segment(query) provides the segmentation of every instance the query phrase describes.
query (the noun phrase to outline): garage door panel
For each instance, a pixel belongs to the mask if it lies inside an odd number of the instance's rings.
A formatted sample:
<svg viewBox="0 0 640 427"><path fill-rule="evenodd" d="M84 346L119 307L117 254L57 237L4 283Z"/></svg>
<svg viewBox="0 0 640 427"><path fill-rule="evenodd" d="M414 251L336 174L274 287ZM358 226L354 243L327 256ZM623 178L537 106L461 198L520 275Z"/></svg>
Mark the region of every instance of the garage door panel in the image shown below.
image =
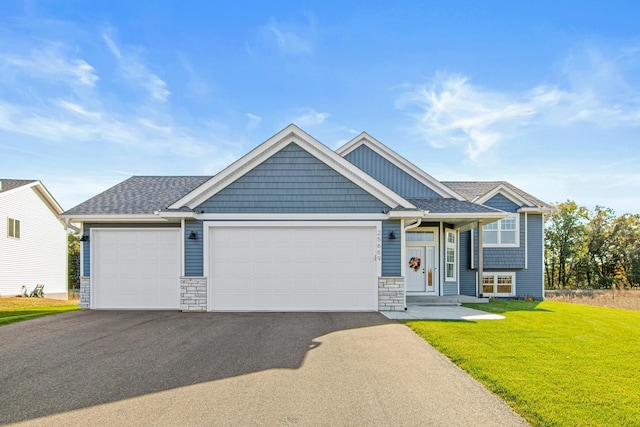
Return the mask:
<svg viewBox="0 0 640 427"><path fill-rule="evenodd" d="M104 230L95 230L94 239L94 254L92 264L92 306L96 308L117 309L179 309L180 243L180 229Z"/></svg>
<svg viewBox="0 0 640 427"><path fill-rule="evenodd" d="M305 311L322 310L377 310L377 291L376 226L345 227L323 226L263 227L211 227L209 231L209 268L210 310L265 310ZM231 251L234 256L228 256Z"/></svg>

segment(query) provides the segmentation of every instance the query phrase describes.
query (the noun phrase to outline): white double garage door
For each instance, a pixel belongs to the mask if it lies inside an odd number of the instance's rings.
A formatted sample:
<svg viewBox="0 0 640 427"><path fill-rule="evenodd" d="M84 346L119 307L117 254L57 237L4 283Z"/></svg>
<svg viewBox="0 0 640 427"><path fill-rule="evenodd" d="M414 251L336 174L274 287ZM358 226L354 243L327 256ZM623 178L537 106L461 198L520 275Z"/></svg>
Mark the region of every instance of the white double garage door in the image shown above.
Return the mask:
<svg viewBox="0 0 640 427"><path fill-rule="evenodd" d="M377 311L377 279L380 273L380 227L378 222L277 222L261 223L251 222L205 222L203 249L205 275L207 279L207 306L210 311ZM97 229L92 231L92 307L100 309L178 309L180 305L179 277L182 270L181 229Z"/></svg>

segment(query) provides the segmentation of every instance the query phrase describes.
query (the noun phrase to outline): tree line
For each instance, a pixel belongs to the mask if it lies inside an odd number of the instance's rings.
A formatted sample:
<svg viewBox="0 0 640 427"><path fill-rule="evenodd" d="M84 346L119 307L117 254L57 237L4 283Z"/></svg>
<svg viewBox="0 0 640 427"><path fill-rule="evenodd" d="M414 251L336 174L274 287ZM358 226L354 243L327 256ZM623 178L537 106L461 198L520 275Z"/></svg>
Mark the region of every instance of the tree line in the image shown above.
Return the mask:
<svg viewBox="0 0 640 427"><path fill-rule="evenodd" d="M613 210L602 206L597 206L592 210L579 206L572 200L558 205L555 211L545 220L545 285L547 289L579 288L607 289L636 287L640 286L640 214L615 215Z"/></svg>

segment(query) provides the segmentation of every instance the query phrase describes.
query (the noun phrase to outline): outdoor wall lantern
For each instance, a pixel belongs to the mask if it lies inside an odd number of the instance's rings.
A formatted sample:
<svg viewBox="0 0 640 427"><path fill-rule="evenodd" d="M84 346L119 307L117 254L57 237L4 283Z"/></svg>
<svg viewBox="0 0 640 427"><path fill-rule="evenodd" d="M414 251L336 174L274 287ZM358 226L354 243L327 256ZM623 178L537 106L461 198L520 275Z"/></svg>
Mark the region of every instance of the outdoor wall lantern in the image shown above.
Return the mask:
<svg viewBox="0 0 640 427"><path fill-rule="evenodd" d="M88 235L84 235L80 237L79 241L81 242L85 242L89 241L89 237Z"/></svg>
<svg viewBox="0 0 640 427"><path fill-rule="evenodd" d="M394 231L392 231L394 230L390 231L389 235L389 239L392 240L398 239L397 238Z"/></svg>
<svg viewBox="0 0 640 427"><path fill-rule="evenodd" d="M191 231L188 237L189 240L197 240L197 235L195 231Z"/></svg>

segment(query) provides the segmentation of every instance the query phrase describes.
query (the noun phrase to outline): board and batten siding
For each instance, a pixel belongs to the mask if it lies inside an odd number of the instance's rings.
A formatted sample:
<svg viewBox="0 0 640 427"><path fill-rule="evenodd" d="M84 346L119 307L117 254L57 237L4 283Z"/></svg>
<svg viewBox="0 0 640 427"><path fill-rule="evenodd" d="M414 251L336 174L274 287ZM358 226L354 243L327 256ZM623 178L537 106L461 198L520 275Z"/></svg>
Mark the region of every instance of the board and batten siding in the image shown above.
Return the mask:
<svg viewBox="0 0 640 427"><path fill-rule="evenodd" d="M539 214L527 214L528 232L527 242L528 248L527 253L528 257L527 268L522 270L516 271L516 294L523 297L528 296L532 296L539 300L544 299L543 258L544 251L543 244L543 215Z"/></svg>
<svg viewBox="0 0 640 427"><path fill-rule="evenodd" d="M203 260L203 244L204 240L203 229L203 221L185 221L184 240L185 244L184 263L185 272L183 273L188 277L200 277L204 275ZM192 230L197 234L197 239L188 239L188 238Z"/></svg>
<svg viewBox="0 0 640 427"><path fill-rule="evenodd" d="M346 155L344 158L398 194L404 197L427 198L442 198L442 196L435 192L389 161L372 150L368 147L362 145Z"/></svg>
<svg viewBox="0 0 640 427"><path fill-rule="evenodd" d="M477 283L476 279L477 275L476 271L471 269L471 231L466 231L459 234L460 243L459 244L459 263L460 261L459 275L458 279L460 283L460 294L463 295L475 296L477 293Z"/></svg>
<svg viewBox="0 0 640 427"><path fill-rule="evenodd" d="M197 207L196 210L208 213L380 213L389 209L387 205L294 143L291 143L242 176Z"/></svg>
<svg viewBox="0 0 640 427"><path fill-rule="evenodd" d="M180 223L83 223L83 235L90 237L91 228L123 228L121 229L130 228L180 228ZM91 258L90 249L90 241L81 242L82 257L83 265L81 269L82 276L90 277L90 262Z"/></svg>
<svg viewBox="0 0 640 427"><path fill-rule="evenodd" d="M387 220L382 222L382 277L401 277L401 240L402 236L401 229L401 221L391 221ZM397 239L389 239L390 232L393 231Z"/></svg>
<svg viewBox="0 0 640 427"><path fill-rule="evenodd" d="M22 285L26 286L30 293L38 283L44 285L44 292L46 296L67 299L67 236L64 226L38 192L31 187L25 187L2 195L0 199L0 226L2 230L0 234L0 296L12 296L20 294ZM7 218L20 220L20 238L8 237Z"/></svg>

